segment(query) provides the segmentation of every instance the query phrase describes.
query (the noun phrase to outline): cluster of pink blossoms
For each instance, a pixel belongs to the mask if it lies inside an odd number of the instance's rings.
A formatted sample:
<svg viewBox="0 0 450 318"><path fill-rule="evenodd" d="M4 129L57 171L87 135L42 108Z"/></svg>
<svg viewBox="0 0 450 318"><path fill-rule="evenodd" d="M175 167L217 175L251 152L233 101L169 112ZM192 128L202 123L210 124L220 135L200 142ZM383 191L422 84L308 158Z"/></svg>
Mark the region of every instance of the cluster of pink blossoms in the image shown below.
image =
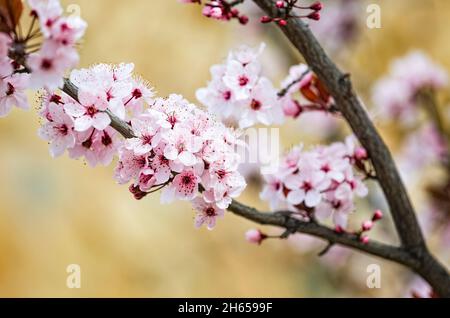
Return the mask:
<svg viewBox="0 0 450 318"><path fill-rule="evenodd" d="M373 101L378 111L378 115L385 120L400 120L404 123L407 124L416 122L419 110L417 106L418 96L423 90L430 89L440 89L447 85L448 81L448 77L446 71L441 67L433 62L423 53L419 51L413 51L404 57L396 60L391 64L390 73L375 84L373 91Z"/></svg>
<svg viewBox="0 0 450 318"><path fill-rule="evenodd" d="M295 65L290 68L289 74L281 83L281 89L277 90L269 79L261 75L261 65L258 59L264 50L264 43L258 48L251 48L244 46L234 51L230 52L225 63L212 66L210 71L212 78L207 87L197 90L197 98L209 111L228 124L244 129L260 123L265 125L282 124L285 117L296 118L305 112L316 112L329 113L333 111L334 100L314 73L304 64Z"/></svg>
<svg viewBox="0 0 450 318"><path fill-rule="evenodd" d="M98 164L109 165L121 143L118 133L110 127L111 120L106 110L123 120L128 120L132 114L142 112L145 103L152 103L153 92L143 81L132 76L134 64L123 64L116 66L112 66L104 64L99 64L88 69L72 70L70 80L78 89L78 102L67 95L48 90L43 97L41 116L45 119L38 135L50 143L51 156L58 157L68 150L70 157L76 159L83 157L93 167Z"/></svg>
<svg viewBox="0 0 450 318"><path fill-rule="evenodd" d="M217 219L246 186L245 180L238 172L239 157L235 148L238 142L233 132L222 124L211 119L210 115L201 110L178 95L171 95L167 98L153 98L153 92L143 81L132 76L133 64L123 64L113 67L102 63L89 69L75 70L71 73L70 81L78 87L78 100L52 93L48 93L44 96L41 114L45 121L40 131L40 136L51 143L51 155L59 156L67 149L72 158L84 157L92 166L111 163L114 156L118 153L119 161L115 174L116 180L121 184L132 182L130 190L137 200L151 193L162 189L161 199L166 204L176 199L191 201L198 212L196 219L196 226L206 224L209 229L213 228ZM131 125L135 137L123 141L117 132L110 127L111 121L108 112Z"/></svg>
<svg viewBox="0 0 450 318"><path fill-rule="evenodd" d="M403 147L398 159L403 173L409 176L413 175L416 173L423 172L423 169L437 163L443 162L448 154L448 149L445 140L432 123L427 123L409 135L407 137L404 141Z"/></svg>
<svg viewBox="0 0 450 318"><path fill-rule="evenodd" d="M276 90L270 80L261 75L261 65L258 59L266 45L262 44L256 49L244 46L234 51L230 52L225 63L212 66L211 71L212 78L207 87L199 89L196 94L199 101L208 108L209 112L216 115L223 121L244 129L259 123L266 125L279 124L283 122L283 113Z"/></svg>
<svg viewBox="0 0 450 318"><path fill-rule="evenodd" d="M158 98L149 109L131 120L131 124L137 138L128 139L119 150L119 162L116 172L116 178L121 184L134 181L130 188L131 192L139 199L156 190L163 189L160 200L164 203L169 203L176 199L181 200L192 201L195 208L198 212L196 219L196 226L206 225L210 230L214 227L217 217L221 217L232 201L244 190L246 183L244 179L237 170L240 158L234 150L238 142L233 132L220 123L211 119L210 115L201 110L178 95L171 95L166 99Z"/></svg>
<svg viewBox="0 0 450 318"><path fill-rule="evenodd" d="M29 108L24 90L28 88L37 89L44 88L52 90L62 86L64 73L77 65L79 58L75 45L84 34L87 24L79 17L74 15L68 16L63 16L63 10L58 0L27 0L31 9L32 23L26 36L19 37L12 26L6 33L0 33L0 118L8 115L14 106L25 109ZM40 26L38 30L33 30L37 20Z"/></svg>
<svg viewBox="0 0 450 318"><path fill-rule="evenodd" d="M307 219L313 216L321 220L333 217L333 221L337 228L346 229L348 216L354 209L354 197L365 197L369 192L363 181L371 173L367 167L367 154L365 149L355 145L354 136L347 138L345 143L334 143L328 146L319 146L305 152L301 147L295 147L283 158L276 173L265 175L266 184L261 194L261 199L269 201L271 209L275 210L286 209L297 213Z"/></svg>

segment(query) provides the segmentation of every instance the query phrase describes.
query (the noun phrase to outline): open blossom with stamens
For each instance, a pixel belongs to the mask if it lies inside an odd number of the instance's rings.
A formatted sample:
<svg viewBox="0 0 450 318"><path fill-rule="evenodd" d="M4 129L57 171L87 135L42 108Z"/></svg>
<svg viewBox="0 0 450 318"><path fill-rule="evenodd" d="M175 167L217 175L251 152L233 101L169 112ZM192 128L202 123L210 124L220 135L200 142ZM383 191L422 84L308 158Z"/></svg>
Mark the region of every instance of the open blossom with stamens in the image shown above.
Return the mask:
<svg viewBox="0 0 450 318"><path fill-rule="evenodd" d="M266 78L261 75L261 66L258 60L264 48L264 43L260 47L255 49L244 46L230 53L225 63L220 65L214 65L211 69L212 78L207 87L199 89L196 94L199 101L207 107L209 111L225 121L240 127L245 128L261 123L265 125L278 124L282 123L283 119L283 111L275 89L271 82Z"/></svg>
<svg viewBox="0 0 450 318"><path fill-rule="evenodd" d="M67 114L75 118L75 130L79 132L85 131L92 127L98 130L103 130L111 123L111 119L105 112L108 107L108 104L106 100L106 95L99 94L94 92L86 91L80 88L78 96L78 103L69 103L65 104L64 109Z"/></svg>
<svg viewBox="0 0 450 318"><path fill-rule="evenodd" d="M200 227L205 224L210 231L216 226L217 218L224 217L225 211L221 209L214 204L205 202L203 198L199 197L193 200L193 206L197 213L195 219L195 223L196 227Z"/></svg>
<svg viewBox="0 0 450 318"><path fill-rule="evenodd" d="M74 147L76 138L75 137L73 118L66 114L62 106L52 102L48 107L46 117L49 120L39 129L39 136L44 139L50 142L50 152L53 157L57 157L62 155L66 149Z"/></svg>
<svg viewBox="0 0 450 318"><path fill-rule="evenodd" d="M60 155L67 149L71 157L76 159L84 157L91 166L95 166L99 164L106 165L110 164L122 142L117 132L109 127L111 120L105 111L107 110L121 119L130 120L133 112L128 112L127 108L130 101L152 102L152 89L146 87L143 81L134 77L132 72L135 65L126 63L115 66L104 64L99 64L87 69L73 70L70 76L72 83L78 87L78 100L73 99L64 94L58 92L47 91L42 99L42 109L41 114L45 121L43 125L46 132L40 135L50 143L53 149L54 144L60 145L57 150L52 150L53 155ZM61 145L61 136L49 132L51 127L58 126L59 122L54 123L52 117L52 104L57 104L59 116L67 121L72 120L71 128L75 141L74 143L66 141ZM146 121L151 118L150 112L145 117ZM167 118L160 114L160 120L163 121ZM128 140L128 147L132 144L134 140ZM141 129L150 129L143 124ZM136 131L138 126L136 121ZM166 127L170 126L167 122Z"/></svg>
<svg viewBox="0 0 450 318"><path fill-rule="evenodd" d="M287 209L299 213L305 217L316 216L320 221L333 216L334 223L342 228L346 228L348 215L354 210L354 201L356 197L365 197L368 193L367 189L363 182L364 175L358 173L362 160L355 157L354 147L350 147L353 137L349 137L346 143L339 142L326 146L318 146L306 151L301 147L297 147L292 150L281 160L277 172L265 176L266 184L261 194L261 198L269 201L272 210Z"/></svg>
<svg viewBox="0 0 450 318"><path fill-rule="evenodd" d="M8 115L14 106L24 109L28 109L29 107L26 95L24 91L28 86L29 74L14 74L0 80L0 117L4 117Z"/></svg>
<svg viewBox="0 0 450 318"><path fill-rule="evenodd" d="M92 90L92 87L95 87L97 91L104 95L108 104L108 109L119 118L123 120L128 119L128 110L132 103L143 102L144 97L149 104L153 95L151 88L147 87L136 78L132 76L134 68L134 64L130 63L123 63L118 65L98 64L87 69L73 70L70 76L71 82L78 87L85 90Z"/></svg>

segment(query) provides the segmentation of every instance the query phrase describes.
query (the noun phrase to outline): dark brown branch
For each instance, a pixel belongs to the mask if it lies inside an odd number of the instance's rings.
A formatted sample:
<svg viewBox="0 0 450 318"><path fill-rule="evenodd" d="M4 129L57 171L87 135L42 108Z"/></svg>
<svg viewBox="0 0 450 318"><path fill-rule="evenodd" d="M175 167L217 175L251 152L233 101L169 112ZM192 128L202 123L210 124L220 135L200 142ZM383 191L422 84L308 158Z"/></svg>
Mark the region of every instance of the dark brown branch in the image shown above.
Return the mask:
<svg viewBox="0 0 450 318"><path fill-rule="evenodd" d="M289 19L287 25L281 28L286 36L302 55L311 69L325 85L339 106L340 111L347 121L363 146L367 149L382 188L388 202L401 243L405 250L421 264L417 266L409 266L425 278L440 296L450 297L450 277L446 268L435 259L429 252L426 245L413 208L391 154L389 150L375 128L360 100L353 89L350 77L342 72L338 68L325 52L306 24L300 19ZM281 13L274 5L272 0L252 0L270 16L275 17Z"/></svg>
<svg viewBox="0 0 450 318"><path fill-rule="evenodd" d="M402 264L408 267L418 266L417 261L402 248L376 242L370 242L366 244L362 243L357 235L348 233L338 233L327 227L314 222L305 222L289 216L292 213L286 212L264 213L235 201L230 206L228 210L235 214L262 225L269 225L276 226L287 229L291 233L302 233L311 235L322 239L329 242L329 244L338 244Z"/></svg>

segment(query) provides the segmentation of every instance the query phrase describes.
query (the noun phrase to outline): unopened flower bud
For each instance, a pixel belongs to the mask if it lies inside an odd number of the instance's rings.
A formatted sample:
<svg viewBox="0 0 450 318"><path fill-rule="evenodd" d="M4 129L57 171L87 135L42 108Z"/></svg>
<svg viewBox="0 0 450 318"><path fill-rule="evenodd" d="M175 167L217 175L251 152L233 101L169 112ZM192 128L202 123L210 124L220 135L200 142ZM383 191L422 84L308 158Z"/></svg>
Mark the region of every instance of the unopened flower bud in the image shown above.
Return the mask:
<svg viewBox="0 0 450 318"><path fill-rule="evenodd" d="M243 25L247 24L249 20L249 18L247 16L243 15L239 17L239 22Z"/></svg>
<svg viewBox="0 0 450 318"><path fill-rule="evenodd" d="M368 157L367 151L363 147L359 147L357 148L356 148L354 153L355 159L360 160L366 160Z"/></svg>
<svg viewBox="0 0 450 318"><path fill-rule="evenodd" d="M282 26L286 26L287 25L287 21L283 19L280 19L278 22L279 25Z"/></svg>
<svg viewBox="0 0 450 318"><path fill-rule="evenodd" d="M366 244L370 243L369 242L369 237L367 236L361 236L360 239L361 243Z"/></svg>
<svg viewBox="0 0 450 318"><path fill-rule="evenodd" d="M271 17L267 16L263 16L260 18L260 22L263 23L269 23L273 21L273 19Z"/></svg>
<svg viewBox="0 0 450 318"><path fill-rule="evenodd" d="M368 231L372 229L373 225L373 222L369 220L364 222L363 222L362 226L362 230L364 231Z"/></svg>
<svg viewBox="0 0 450 318"><path fill-rule="evenodd" d="M276 7L279 8L284 8L284 1L276 1Z"/></svg>
<svg viewBox="0 0 450 318"><path fill-rule="evenodd" d="M267 235L266 235L259 230L255 229L251 229L247 231L245 235L246 239L249 243L260 245L261 244L263 240L267 238Z"/></svg>
<svg viewBox="0 0 450 318"><path fill-rule="evenodd" d="M310 10L311 9L315 11L319 11L323 9L323 4L319 1L316 2L310 6Z"/></svg>
<svg viewBox="0 0 450 318"><path fill-rule="evenodd" d="M376 210L374 213L372 220L375 221L379 220L383 218L383 214L381 210Z"/></svg>
<svg viewBox="0 0 450 318"><path fill-rule="evenodd" d="M311 13L306 17L312 20L316 20L316 21L320 20L320 16L321 17L319 12L317 11L315 11Z"/></svg>
<svg viewBox="0 0 450 318"><path fill-rule="evenodd" d="M335 228L335 232L339 234L343 233L346 231L339 225L338 224Z"/></svg>

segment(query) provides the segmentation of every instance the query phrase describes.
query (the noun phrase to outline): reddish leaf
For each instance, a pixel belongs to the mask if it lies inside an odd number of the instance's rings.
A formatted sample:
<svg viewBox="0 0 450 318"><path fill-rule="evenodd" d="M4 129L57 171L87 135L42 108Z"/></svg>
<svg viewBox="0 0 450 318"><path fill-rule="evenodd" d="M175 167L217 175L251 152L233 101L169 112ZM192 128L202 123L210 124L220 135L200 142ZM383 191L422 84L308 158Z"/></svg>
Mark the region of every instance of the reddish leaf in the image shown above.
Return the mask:
<svg viewBox="0 0 450 318"><path fill-rule="evenodd" d="M23 4L22 0L0 0L0 32L9 32L13 30L18 24L23 11Z"/></svg>

